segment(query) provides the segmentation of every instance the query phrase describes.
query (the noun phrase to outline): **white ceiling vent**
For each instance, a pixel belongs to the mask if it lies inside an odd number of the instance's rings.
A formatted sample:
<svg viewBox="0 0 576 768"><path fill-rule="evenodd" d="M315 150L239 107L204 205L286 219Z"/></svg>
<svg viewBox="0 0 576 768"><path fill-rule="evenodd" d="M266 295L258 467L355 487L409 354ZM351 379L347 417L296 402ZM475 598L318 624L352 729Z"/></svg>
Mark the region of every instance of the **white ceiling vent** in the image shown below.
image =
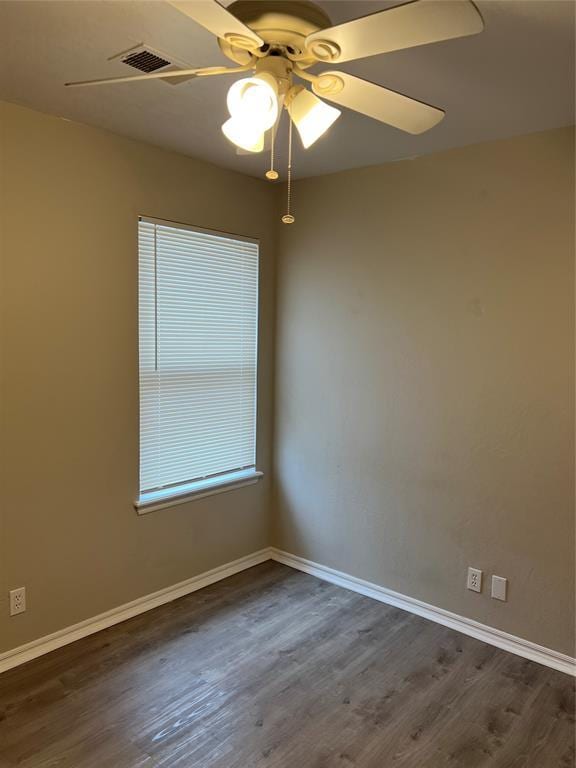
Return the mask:
<svg viewBox="0 0 576 768"><path fill-rule="evenodd" d="M123 51L109 58L109 61L119 60L124 64L143 73L149 74L150 73L164 71L174 71L183 68L190 68L187 64L176 60L172 57L166 55L143 44L138 45ZM176 85L192 78L189 76L184 76L181 78L158 78L161 80L172 85Z"/></svg>

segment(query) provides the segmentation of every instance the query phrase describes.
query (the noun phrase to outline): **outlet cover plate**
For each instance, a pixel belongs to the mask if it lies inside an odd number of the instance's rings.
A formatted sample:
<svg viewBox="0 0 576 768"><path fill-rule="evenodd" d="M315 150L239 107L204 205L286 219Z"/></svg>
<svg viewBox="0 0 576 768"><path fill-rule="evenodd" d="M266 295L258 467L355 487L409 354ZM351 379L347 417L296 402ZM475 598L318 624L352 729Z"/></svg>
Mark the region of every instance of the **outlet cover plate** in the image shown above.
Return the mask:
<svg viewBox="0 0 576 768"><path fill-rule="evenodd" d="M480 593L482 590L482 571L476 568L468 567L467 588L472 591Z"/></svg>
<svg viewBox="0 0 576 768"><path fill-rule="evenodd" d="M26 611L26 592L25 587L20 587L9 592L10 615L12 616L20 614Z"/></svg>

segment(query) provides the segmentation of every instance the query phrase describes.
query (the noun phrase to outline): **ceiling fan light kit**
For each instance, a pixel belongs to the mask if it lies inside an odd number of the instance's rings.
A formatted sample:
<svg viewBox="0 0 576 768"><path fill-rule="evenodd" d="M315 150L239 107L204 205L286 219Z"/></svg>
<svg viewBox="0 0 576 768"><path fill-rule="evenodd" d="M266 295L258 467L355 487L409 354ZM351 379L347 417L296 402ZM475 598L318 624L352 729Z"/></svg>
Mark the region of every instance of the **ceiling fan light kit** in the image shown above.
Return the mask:
<svg viewBox="0 0 576 768"><path fill-rule="evenodd" d="M290 118L298 130L304 148L307 149L319 139L341 115L341 111L325 103L303 86L293 86L289 93L286 105Z"/></svg>
<svg viewBox="0 0 576 768"><path fill-rule="evenodd" d="M312 146L340 116L340 110L325 103L324 99L414 135L429 130L444 118L443 110L339 70L314 73L306 71L315 64L338 64L388 52L476 34L484 28L481 16L470 0L416 0L334 26L322 8L307 0L237 0L226 9L216 0L166 0L169 4L216 36L221 50L237 66L182 69L132 76L66 83L73 86L97 85L158 79L228 75L250 72L250 76L234 82L228 92L227 104L230 117L221 127L226 138L244 151L255 153L264 151L268 133L273 148L275 135L284 106L289 116L289 182L291 177L292 123L296 126L305 149ZM272 158L272 166L265 176L272 181L278 178ZM289 209L282 220L289 224L295 220ZM294 77L305 83L294 83Z"/></svg>
<svg viewBox="0 0 576 768"><path fill-rule="evenodd" d="M279 112L279 96L282 79L276 76L265 67L257 67L255 75L248 78L244 78L233 83L228 92L227 101L228 110L231 116L222 126L223 133L230 141L240 148L250 152L261 152L264 148L264 141L265 133L277 123Z"/></svg>

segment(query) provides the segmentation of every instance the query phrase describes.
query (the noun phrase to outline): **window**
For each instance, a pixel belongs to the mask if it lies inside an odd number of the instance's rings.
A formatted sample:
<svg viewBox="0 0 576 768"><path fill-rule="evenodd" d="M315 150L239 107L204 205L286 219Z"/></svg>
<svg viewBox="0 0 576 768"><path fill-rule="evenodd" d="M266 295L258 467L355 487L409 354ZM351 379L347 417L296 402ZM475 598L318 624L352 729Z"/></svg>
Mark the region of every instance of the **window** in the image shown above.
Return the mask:
<svg viewBox="0 0 576 768"><path fill-rule="evenodd" d="M166 506L185 500L192 494L204 494L255 481L261 475L255 468L258 292L258 243L252 240L142 217L139 222L140 462L140 492L136 507L147 511L152 507Z"/></svg>

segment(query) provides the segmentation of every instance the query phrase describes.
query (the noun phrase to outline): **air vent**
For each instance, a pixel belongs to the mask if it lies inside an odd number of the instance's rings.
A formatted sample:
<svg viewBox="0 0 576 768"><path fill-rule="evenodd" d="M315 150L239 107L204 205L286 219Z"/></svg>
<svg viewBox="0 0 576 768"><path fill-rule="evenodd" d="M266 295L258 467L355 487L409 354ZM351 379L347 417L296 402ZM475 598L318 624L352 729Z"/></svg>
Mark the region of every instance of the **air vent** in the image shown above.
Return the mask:
<svg viewBox="0 0 576 768"><path fill-rule="evenodd" d="M136 52L133 52L122 58L122 62L144 73L151 73L171 65L173 63L146 49L143 49Z"/></svg>
<svg viewBox="0 0 576 768"><path fill-rule="evenodd" d="M141 43L136 46L124 50L110 57L108 61L119 61L140 72L148 74L156 72L171 72L183 69L189 69L191 65L174 57L166 55L165 53L155 50ZM158 78L163 82L174 86L185 82L193 78L195 75L185 75L181 77L163 78Z"/></svg>

